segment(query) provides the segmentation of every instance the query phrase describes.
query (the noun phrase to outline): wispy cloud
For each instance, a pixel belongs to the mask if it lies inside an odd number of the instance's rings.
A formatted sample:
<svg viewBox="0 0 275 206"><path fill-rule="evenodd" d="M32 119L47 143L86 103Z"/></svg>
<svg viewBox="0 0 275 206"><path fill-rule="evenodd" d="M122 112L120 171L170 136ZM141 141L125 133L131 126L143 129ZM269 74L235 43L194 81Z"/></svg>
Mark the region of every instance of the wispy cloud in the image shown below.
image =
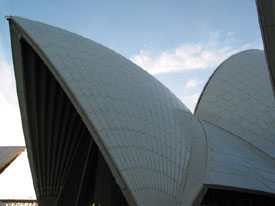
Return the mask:
<svg viewBox="0 0 275 206"><path fill-rule="evenodd" d="M26 150L18 157L17 157L15 161L8 167L6 169L0 176L0 199L36 199L36 196L34 191L33 182L27 156Z"/></svg>
<svg viewBox="0 0 275 206"><path fill-rule="evenodd" d="M184 88L196 87L202 84L204 82L197 79L191 79L187 81Z"/></svg>
<svg viewBox="0 0 275 206"><path fill-rule="evenodd" d="M16 90L13 70L12 68L12 64L7 57L7 52L3 48L0 37L0 146L15 146L24 145L24 141L21 123L21 121L18 103L16 95ZM1 174L0 181L0 199L15 198L27 199L30 198L35 198L35 194L32 182L31 174L28 162L28 159L25 151L8 168Z"/></svg>
<svg viewBox="0 0 275 206"><path fill-rule="evenodd" d="M3 48L0 37L0 96L0 136L4 138L0 138L0 146L7 145L23 145L24 143L23 135L22 131L20 115L18 103L16 95L16 90L13 70L12 69L11 62L8 61L6 53Z"/></svg>
<svg viewBox="0 0 275 206"><path fill-rule="evenodd" d="M209 77L215 68L230 56L240 51L248 49L263 49L261 38L260 40L253 42L241 44L236 38L236 32L223 33L218 31L209 33L208 38L206 42L193 42L185 43L174 49L166 50L158 54L154 54L149 51L140 50L139 54L135 55L130 59L135 63L157 77L167 77L163 79L168 79L171 74L176 72L189 71L190 78L185 80L185 82L181 82L182 88L175 87L175 81L166 81L166 86L174 92L191 111L193 111L203 87L207 80L206 76L190 76L190 74L196 70L201 70L211 68L203 74L209 73Z"/></svg>
<svg viewBox="0 0 275 206"><path fill-rule="evenodd" d="M0 46L0 74L1 72L0 79L0 102L5 102L14 105L16 105L17 98L16 100L15 85L14 76L11 65L6 59L5 54L3 50L1 44Z"/></svg>
<svg viewBox="0 0 275 206"><path fill-rule="evenodd" d="M162 52L158 55L153 54L148 51L141 50L140 53L130 58L133 62L140 66L147 71L152 74L170 73L182 71L186 70L205 69L210 67L214 67L218 66L221 62L233 54L237 52L246 49L253 48L257 48L262 47L254 44L248 44L242 45L237 48L233 47L232 44L235 39L231 36L235 34L229 33L222 36L221 32L213 32L209 34L208 41L204 43L196 42L189 43L185 43L175 49L171 50L167 50Z"/></svg>

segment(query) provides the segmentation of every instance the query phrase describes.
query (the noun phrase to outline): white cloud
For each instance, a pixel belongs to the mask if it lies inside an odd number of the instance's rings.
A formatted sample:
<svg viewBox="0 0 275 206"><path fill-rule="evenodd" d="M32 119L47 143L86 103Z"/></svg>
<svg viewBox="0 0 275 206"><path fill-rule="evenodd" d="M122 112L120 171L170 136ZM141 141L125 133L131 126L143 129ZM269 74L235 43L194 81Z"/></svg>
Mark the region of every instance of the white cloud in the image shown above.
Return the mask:
<svg viewBox="0 0 275 206"><path fill-rule="evenodd" d="M27 156L26 150L10 164L0 176L0 199L36 199L36 196L34 190L32 178Z"/></svg>
<svg viewBox="0 0 275 206"><path fill-rule="evenodd" d="M205 69L211 67L216 67L224 60L233 54L244 49L256 48L262 47L255 44L250 44L242 45L235 49L232 45L234 40L232 32L227 34L222 38L220 32L214 32L209 34L208 41L205 43L185 43L176 49L164 51L158 55L152 54L148 51L141 50L140 53L130 58L133 62L140 66L147 71L152 74L170 73L188 70L201 69Z"/></svg>
<svg viewBox="0 0 275 206"><path fill-rule="evenodd" d="M15 106L16 106L17 102L15 90L15 84L14 77L11 65L6 59L5 57L5 53L4 53L2 48L0 44L0 73L1 71L0 80L0 101L2 102L6 102Z"/></svg>
<svg viewBox="0 0 275 206"><path fill-rule="evenodd" d="M191 79L187 81L184 88L196 87L202 84L204 82L196 79Z"/></svg>
<svg viewBox="0 0 275 206"><path fill-rule="evenodd" d="M1 38L0 40L0 97L0 134L2 138L0 138L0 146L7 145L24 145L24 142L22 130L21 121L18 103L16 95L16 90L15 85L14 74L12 68L11 63L7 60L6 55L1 44Z"/></svg>
<svg viewBox="0 0 275 206"><path fill-rule="evenodd" d="M17 99L15 82L14 75L11 62L7 60L5 52L1 43L1 37L0 40L0 146L20 146L25 144L22 130L21 121L18 103ZM25 152L17 158L1 175L0 180L0 198L5 199L17 198L18 199L35 198L34 188L33 187L30 170L27 157L26 152Z"/></svg>
<svg viewBox="0 0 275 206"><path fill-rule="evenodd" d="M179 72L211 68L212 70L207 70L210 72L214 69L226 59L237 52L248 49L263 49L261 38L257 41L244 44L240 44L235 38L235 32L229 32L225 34L218 31L209 33L208 40L205 42L195 42L185 43L174 49L164 51L157 55L147 51L141 50L140 53L130 58L132 61L153 75L162 74L166 74L169 79L169 74ZM179 96L183 103L191 110L193 110L197 102L202 88L199 87L207 80L201 77L192 77L184 83L181 89L175 88L173 80L165 85L172 90L175 94Z"/></svg>

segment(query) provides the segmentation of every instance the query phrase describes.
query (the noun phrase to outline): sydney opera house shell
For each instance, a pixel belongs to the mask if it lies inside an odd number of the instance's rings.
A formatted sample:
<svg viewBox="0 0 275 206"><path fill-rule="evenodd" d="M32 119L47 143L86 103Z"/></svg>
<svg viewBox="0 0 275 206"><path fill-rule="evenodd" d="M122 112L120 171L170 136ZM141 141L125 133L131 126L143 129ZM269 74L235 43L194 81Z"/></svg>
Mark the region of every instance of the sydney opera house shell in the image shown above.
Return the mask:
<svg viewBox="0 0 275 206"><path fill-rule="evenodd" d="M18 95L24 132L33 181L39 205L139 205L143 206L168 205L275 205L275 102L264 53L260 50L247 50L231 56L218 67L207 83L199 99L194 114L171 92L161 83L145 71L130 61L111 50L86 38L52 26L17 17L9 17L13 58Z"/></svg>

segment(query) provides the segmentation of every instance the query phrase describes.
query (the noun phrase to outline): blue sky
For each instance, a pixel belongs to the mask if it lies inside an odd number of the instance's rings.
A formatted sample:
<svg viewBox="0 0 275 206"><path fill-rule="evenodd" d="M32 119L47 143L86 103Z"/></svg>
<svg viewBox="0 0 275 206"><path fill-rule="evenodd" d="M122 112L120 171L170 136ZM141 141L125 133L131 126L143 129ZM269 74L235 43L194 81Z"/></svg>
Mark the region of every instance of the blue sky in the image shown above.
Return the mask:
<svg viewBox="0 0 275 206"><path fill-rule="evenodd" d="M205 42L208 38L208 33L212 32L221 31L225 34L229 32L233 32L237 40L236 44L243 42L252 42L260 38L260 34L258 26L255 4L254 0L244 0L240 1L236 0L225 1L213 0L195 0L189 1L175 0L171 2L166 0L151 1L145 0L133 1L129 0L103 1L95 0L69 1L37 1L1 0L1 15L16 15L40 21L63 28L90 38L116 51L129 58L142 49L148 49L154 52L160 52L167 49L175 48L185 42ZM7 29L7 24L2 18L1 25L1 34L3 31L4 38L8 38Z"/></svg>
<svg viewBox="0 0 275 206"><path fill-rule="evenodd" d="M194 0L190 1L178 0L169 1L165 0L127 0L106 1L102 0L84 0L80 1L72 0L47 1L23 0L0 0L0 126L0 145L24 145L24 140L22 131L13 75L8 23L4 18L5 15L15 15L39 21L71 31L98 42L132 60L160 80L180 98L192 112L199 95L204 85L212 73L220 63L231 55L241 50L254 48L262 49L262 40L257 15L255 0ZM17 197L20 193L22 198L33 197L33 193L29 171L20 175L11 171L27 165L27 158L23 153L20 164L15 162L0 177L0 198L6 198ZM25 189L25 194L19 189L17 193L12 188L9 192L5 187L15 177L14 183L24 179L29 182L23 184L28 186L29 190Z"/></svg>

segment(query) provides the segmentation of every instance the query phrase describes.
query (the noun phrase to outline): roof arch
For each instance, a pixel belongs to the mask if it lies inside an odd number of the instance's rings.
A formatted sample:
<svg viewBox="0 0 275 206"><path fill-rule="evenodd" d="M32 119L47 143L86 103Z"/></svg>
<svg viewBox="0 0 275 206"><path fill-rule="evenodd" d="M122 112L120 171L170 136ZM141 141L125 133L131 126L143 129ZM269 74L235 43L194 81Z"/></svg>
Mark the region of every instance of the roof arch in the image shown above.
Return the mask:
<svg viewBox="0 0 275 206"><path fill-rule="evenodd" d="M270 81L267 67L264 52L260 50L248 50L237 53L225 60L216 70L210 78L203 90L195 109L195 116L202 120L207 121L231 132L244 140L269 156L270 158L275 159L275 154L274 150L275 144L275 102Z"/></svg>
<svg viewBox="0 0 275 206"><path fill-rule="evenodd" d="M31 143L31 135L28 128L33 126L28 118L25 101L26 97L25 84L22 74L22 56L18 39L26 41L48 68L71 102L92 136L113 174L129 204L151 205L157 203L161 205L176 205L182 202L182 196L187 177L191 151L192 140L197 137L199 133L203 133L201 126L179 99L157 80L139 67L116 53L92 41L67 31L44 24L17 17L11 17L10 22L16 80L23 125L27 145ZM34 175L39 183L39 171L35 171ZM35 162L35 157L29 156L31 162Z"/></svg>

